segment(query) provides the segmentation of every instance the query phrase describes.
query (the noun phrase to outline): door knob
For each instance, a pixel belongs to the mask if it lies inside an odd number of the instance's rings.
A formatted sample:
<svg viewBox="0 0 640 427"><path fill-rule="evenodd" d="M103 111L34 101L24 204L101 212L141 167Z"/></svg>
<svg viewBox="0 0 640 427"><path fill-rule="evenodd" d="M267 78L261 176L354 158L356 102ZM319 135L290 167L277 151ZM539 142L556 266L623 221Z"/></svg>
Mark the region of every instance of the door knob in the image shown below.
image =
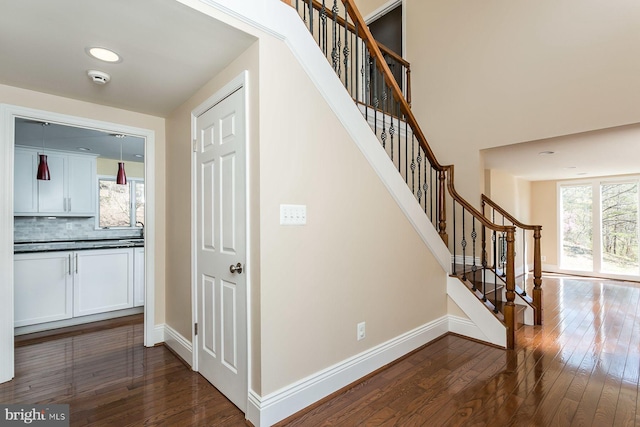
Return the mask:
<svg viewBox="0 0 640 427"><path fill-rule="evenodd" d="M241 263L239 262L235 265L231 265L230 268L229 267L231 273L236 273L241 274L243 270L243 267Z"/></svg>

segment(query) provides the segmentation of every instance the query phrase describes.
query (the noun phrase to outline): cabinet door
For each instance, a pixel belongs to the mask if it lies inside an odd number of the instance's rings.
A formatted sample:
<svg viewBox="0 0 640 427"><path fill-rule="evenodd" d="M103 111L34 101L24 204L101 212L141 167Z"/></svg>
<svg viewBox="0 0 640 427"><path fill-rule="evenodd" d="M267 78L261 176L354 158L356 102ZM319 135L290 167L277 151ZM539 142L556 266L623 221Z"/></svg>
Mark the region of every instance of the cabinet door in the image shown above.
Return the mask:
<svg viewBox="0 0 640 427"><path fill-rule="evenodd" d="M74 305L73 316L80 316L129 308L133 307L133 248L111 249L80 251L74 253Z"/></svg>
<svg viewBox="0 0 640 427"><path fill-rule="evenodd" d="M70 259L71 253L65 252L47 252L49 253L25 254L15 254L14 259L14 326L18 327L71 318L73 312L72 305L73 299L72 276L70 272Z"/></svg>
<svg viewBox="0 0 640 427"><path fill-rule="evenodd" d="M15 152L14 169L14 212L17 214L36 213L38 209L38 200L37 196L38 192L36 176L37 170L37 153L33 151L27 151L16 148Z"/></svg>
<svg viewBox="0 0 640 427"><path fill-rule="evenodd" d="M67 176L68 180L68 204L67 209L69 214L80 214L95 215L97 186L96 179L96 159L91 157L69 156L67 162L68 172Z"/></svg>
<svg viewBox="0 0 640 427"><path fill-rule="evenodd" d="M51 214L64 213L66 210L65 195L65 163L66 159L64 156L56 154L48 154L48 163L51 179L48 181L38 181L38 212L43 213Z"/></svg>
<svg viewBox="0 0 640 427"><path fill-rule="evenodd" d="M144 306L145 298L145 267L144 248L134 248L134 307Z"/></svg>

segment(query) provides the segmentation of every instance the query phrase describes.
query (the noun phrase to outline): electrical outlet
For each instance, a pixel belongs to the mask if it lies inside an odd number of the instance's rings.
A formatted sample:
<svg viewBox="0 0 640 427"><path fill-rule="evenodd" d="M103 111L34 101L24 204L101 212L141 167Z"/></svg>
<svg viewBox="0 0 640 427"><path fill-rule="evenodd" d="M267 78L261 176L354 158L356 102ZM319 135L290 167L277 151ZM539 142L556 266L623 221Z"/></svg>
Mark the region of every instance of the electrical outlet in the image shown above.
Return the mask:
<svg viewBox="0 0 640 427"><path fill-rule="evenodd" d="M541 261L544 262L546 261L546 256L542 255L541 257Z"/></svg>
<svg viewBox="0 0 640 427"><path fill-rule="evenodd" d="M73 228L73 223L69 222L64 224L66 224L66 230L72 230Z"/></svg>
<svg viewBox="0 0 640 427"><path fill-rule="evenodd" d="M357 339L358 341L364 339L366 335L366 329L365 331L366 324L365 322L361 322L357 324Z"/></svg>

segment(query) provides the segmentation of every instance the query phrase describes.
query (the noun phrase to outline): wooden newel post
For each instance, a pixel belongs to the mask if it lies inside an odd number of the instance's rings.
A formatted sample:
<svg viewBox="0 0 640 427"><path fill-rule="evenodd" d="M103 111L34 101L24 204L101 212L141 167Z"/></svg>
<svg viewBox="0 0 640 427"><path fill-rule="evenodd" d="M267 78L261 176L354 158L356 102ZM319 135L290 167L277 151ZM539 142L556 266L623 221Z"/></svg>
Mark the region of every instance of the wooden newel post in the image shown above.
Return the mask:
<svg viewBox="0 0 640 427"><path fill-rule="evenodd" d="M506 288L506 302L504 308L504 317L507 328L507 349L514 349L515 345L515 269L515 227L509 227L506 235L507 245Z"/></svg>
<svg viewBox="0 0 640 427"><path fill-rule="evenodd" d="M541 287L542 283L541 276L542 272L541 257L541 248L540 244L541 238L541 226L535 226L534 233L534 279L533 300L533 304L535 308L534 321L535 325L542 325L542 289Z"/></svg>
<svg viewBox="0 0 640 427"><path fill-rule="evenodd" d="M439 222L438 226L439 234L444 243L448 246L448 236L446 232L446 213L445 198L446 178L446 174L444 170L440 170L439 173L439 187L438 204Z"/></svg>

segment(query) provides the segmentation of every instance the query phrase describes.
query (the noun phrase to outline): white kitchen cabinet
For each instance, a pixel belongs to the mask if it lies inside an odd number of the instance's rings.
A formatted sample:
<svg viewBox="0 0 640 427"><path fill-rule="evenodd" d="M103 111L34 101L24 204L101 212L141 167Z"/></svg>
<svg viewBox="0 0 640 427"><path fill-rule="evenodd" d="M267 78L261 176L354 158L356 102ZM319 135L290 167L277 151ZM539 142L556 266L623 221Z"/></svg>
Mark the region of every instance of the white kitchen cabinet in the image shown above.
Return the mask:
<svg viewBox="0 0 640 427"><path fill-rule="evenodd" d="M37 168L37 152L30 150L23 150L16 147L14 162L14 211L26 214L33 214L38 212L38 190L36 178Z"/></svg>
<svg viewBox="0 0 640 427"><path fill-rule="evenodd" d="M145 251L143 246L142 248L133 248L134 258L134 307L144 306L145 300L145 260L144 255Z"/></svg>
<svg viewBox="0 0 640 427"><path fill-rule="evenodd" d="M46 150L51 179L47 181L36 179L36 174L38 162L38 150L16 146L15 181L16 200L14 210L15 215L42 216L48 215L83 216L94 216L96 208L97 187L96 174L96 157L92 155L87 155Z"/></svg>
<svg viewBox="0 0 640 427"><path fill-rule="evenodd" d="M40 252L31 254L15 254L14 259L14 326L18 327L71 318L73 313L73 276L71 272L71 252Z"/></svg>
<svg viewBox="0 0 640 427"><path fill-rule="evenodd" d="M129 308L133 308L133 248L124 248L122 249L105 249L78 251L74 253L74 306L73 313L74 317Z"/></svg>

